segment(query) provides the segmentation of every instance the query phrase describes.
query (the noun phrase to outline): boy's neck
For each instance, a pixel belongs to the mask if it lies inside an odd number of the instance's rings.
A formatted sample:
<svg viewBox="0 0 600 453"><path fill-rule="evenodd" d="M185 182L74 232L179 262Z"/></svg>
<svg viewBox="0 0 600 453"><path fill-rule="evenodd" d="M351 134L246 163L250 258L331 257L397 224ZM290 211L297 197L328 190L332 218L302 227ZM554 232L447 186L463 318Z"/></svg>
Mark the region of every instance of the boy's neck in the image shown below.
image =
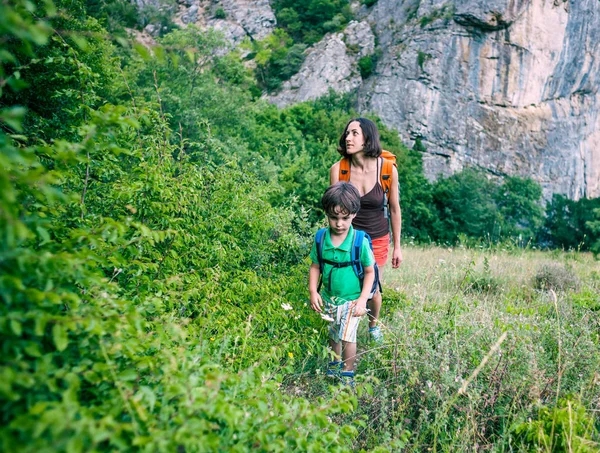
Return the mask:
<svg viewBox="0 0 600 453"><path fill-rule="evenodd" d="M330 238L331 242L333 246L337 247L343 243L346 239L348 235L351 230L351 228L346 231L345 233L337 235L331 228L329 228Z"/></svg>

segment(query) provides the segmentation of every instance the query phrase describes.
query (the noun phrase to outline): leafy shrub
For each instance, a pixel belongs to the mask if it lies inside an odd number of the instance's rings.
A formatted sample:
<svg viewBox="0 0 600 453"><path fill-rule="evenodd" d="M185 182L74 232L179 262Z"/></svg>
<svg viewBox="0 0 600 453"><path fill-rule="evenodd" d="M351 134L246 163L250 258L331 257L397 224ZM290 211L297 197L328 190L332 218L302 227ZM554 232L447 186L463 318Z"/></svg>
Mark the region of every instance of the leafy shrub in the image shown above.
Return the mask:
<svg viewBox="0 0 600 453"><path fill-rule="evenodd" d="M256 71L257 79L262 87L268 91L273 91L280 87L282 82L292 77L300 68L305 58L304 52L306 48L306 44L295 43L283 29L276 29L271 35L261 41L252 41L252 47L256 64Z"/></svg>
<svg viewBox="0 0 600 453"><path fill-rule="evenodd" d="M600 208L600 198L591 199L583 198L576 201L559 194L554 194L551 201L546 208L546 216L544 230L541 236L542 240L554 247L559 247L564 249L581 250L589 250L592 245L597 241L600 235L597 230L592 228L595 217L594 210Z"/></svg>
<svg viewBox="0 0 600 453"><path fill-rule="evenodd" d="M565 265L556 263L549 263L541 266L536 272L533 284L535 288L540 289L547 290L551 289L557 291L564 291L572 289L577 289L579 286L579 280L572 270L568 269Z"/></svg>
<svg viewBox="0 0 600 453"><path fill-rule="evenodd" d="M543 406L539 408L537 416L532 420L516 424L511 428L515 435L516 446L532 451L570 452L575 451L583 453L598 451L600 437L594 420L582 404L572 399L561 399L555 407Z"/></svg>
<svg viewBox="0 0 600 453"><path fill-rule="evenodd" d="M227 15L225 11L222 7L218 7L220 8L217 8L214 14L214 18L219 19L224 19L228 16Z"/></svg>
<svg viewBox="0 0 600 453"><path fill-rule="evenodd" d="M437 181L433 188L433 201L437 209L438 214L434 228L434 236L438 241L453 243L458 239L460 233L468 237L497 239L498 212L494 199L495 185L480 172L473 169L466 169L461 172Z"/></svg>
<svg viewBox="0 0 600 453"><path fill-rule="evenodd" d="M432 55L421 51L418 51L417 58L417 63L421 70L423 70L423 66L426 61L432 58Z"/></svg>
<svg viewBox="0 0 600 453"><path fill-rule="evenodd" d="M362 56L358 61L358 65L360 72L362 78L365 79L372 75L374 71L376 63L376 58L372 55Z"/></svg>
<svg viewBox="0 0 600 453"><path fill-rule="evenodd" d="M499 291L502 285L498 278L492 275L491 269L488 258L484 257L483 267L481 271L471 271L468 275L465 281L465 292L478 293L495 293Z"/></svg>
<svg viewBox="0 0 600 453"><path fill-rule="evenodd" d="M64 140L36 146L21 146L28 136L12 137L0 131L0 184L0 293L4 302L0 309L2 425L0 429L1 451L37 451L51 448L62 451L126 450L143 448L154 451L196 450L199 445L215 451L238 449L248 445L285 450L347 450L357 431L355 422L333 428L328 417L353 410L356 399L348 392L314 403L279 392L282 373L291 373L301 353L320 354L320 350L300 347L298 332L314 336L311 317L290 314L281 308L283 301L302 310L307 241L293 230L294 214L288 209L275 209L268 204L270 187L234 166L214 166L198 157L196 151L211 150L212 142L169 142L173 135L160 108L147 109L139 97L131 110L110 105L88 110L89 121L68 124L76 130L77 143ZM17 30L1 28L0 32L16 36L26 25L39 42L50 32L41 24L26 20ZM15 11L3 4L0 8L7 18ZM12 127L22 132L22 125L13 117Z"/></svg>
<svg viewBox="0 0 600 453"><path fill-rule="evenodd" d="M300 3L292 0L274 0L272 4L278 23L296 42L310 45L320 40L325 33L337 31L347 23L352 17L352 13L348 2L341 0L312 0Z"/></svg>

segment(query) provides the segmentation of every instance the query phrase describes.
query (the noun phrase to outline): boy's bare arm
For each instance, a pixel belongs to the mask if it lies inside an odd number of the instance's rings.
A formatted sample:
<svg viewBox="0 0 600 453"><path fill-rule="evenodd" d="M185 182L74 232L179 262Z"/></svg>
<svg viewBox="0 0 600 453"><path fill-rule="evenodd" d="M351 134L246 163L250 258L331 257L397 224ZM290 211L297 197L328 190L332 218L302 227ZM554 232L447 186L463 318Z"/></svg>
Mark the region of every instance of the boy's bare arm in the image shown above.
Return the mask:
<svg viewBox="0 0 600 453"><path fill-rule="evenodd" d="M309 274L309 288L311 308L316 311L320 313L322 312L323 304L322 299L320 295L317 290L318 283L320 275L320 269L318 264L311 263Z"/></svg>
<svg viewBox="0 0 600 453"><path fill-rule="evenodd" d="M375 274L374 265L372 265L364 268L364 278L361 293L358 299L357 298L354 304L355 308L353 316L362 316L366 314L366 305L369 298L370 292L374 282Z"/></svg>

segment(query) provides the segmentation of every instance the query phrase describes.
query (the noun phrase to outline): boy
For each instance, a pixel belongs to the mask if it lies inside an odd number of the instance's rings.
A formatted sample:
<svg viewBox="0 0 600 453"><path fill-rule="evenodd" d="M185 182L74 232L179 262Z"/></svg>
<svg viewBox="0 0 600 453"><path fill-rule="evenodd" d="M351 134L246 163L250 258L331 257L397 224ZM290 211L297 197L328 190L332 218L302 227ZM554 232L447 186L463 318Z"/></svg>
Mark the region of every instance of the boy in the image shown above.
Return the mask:
<svg viewBox="0 0 600 453"><path fill-rule="evenodd" d="M329 226L325 232L322 245L323 276L320 268L316 240L310 252L311 264L309 274L309 285L311 308L330 320L329 337L329 344L334 354L335 360L329 363L328 376L336 377L339 375L344 382L350 385L354 385L354 368L356 353L356 334L360 319L367 313L366 305L374 286L376 277L375 260L367 238L364 239L360 249L360 261L364 269L364 277L362 285L351 264L351 251L353 246L355 231L351 224L360 207L360 194L355 186L346 182L339 182L327 188L321 200L322 206L327 216ZM323 289L319 295L319 277L322 277Z"/></svg>

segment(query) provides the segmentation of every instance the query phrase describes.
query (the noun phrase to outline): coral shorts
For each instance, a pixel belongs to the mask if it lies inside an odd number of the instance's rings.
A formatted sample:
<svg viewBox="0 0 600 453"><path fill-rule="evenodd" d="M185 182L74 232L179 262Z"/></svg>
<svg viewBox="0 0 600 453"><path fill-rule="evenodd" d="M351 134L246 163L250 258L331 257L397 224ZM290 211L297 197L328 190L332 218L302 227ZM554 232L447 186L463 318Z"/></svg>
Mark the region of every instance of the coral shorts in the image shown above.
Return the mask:
<svg viewBox="0 0 600 453"><path fill-rule="evenodd" d="M387 262L390 246L390 236L388 232L385 236L372 240L374 255L376 261L380 269L384 267Z"/></svg>

